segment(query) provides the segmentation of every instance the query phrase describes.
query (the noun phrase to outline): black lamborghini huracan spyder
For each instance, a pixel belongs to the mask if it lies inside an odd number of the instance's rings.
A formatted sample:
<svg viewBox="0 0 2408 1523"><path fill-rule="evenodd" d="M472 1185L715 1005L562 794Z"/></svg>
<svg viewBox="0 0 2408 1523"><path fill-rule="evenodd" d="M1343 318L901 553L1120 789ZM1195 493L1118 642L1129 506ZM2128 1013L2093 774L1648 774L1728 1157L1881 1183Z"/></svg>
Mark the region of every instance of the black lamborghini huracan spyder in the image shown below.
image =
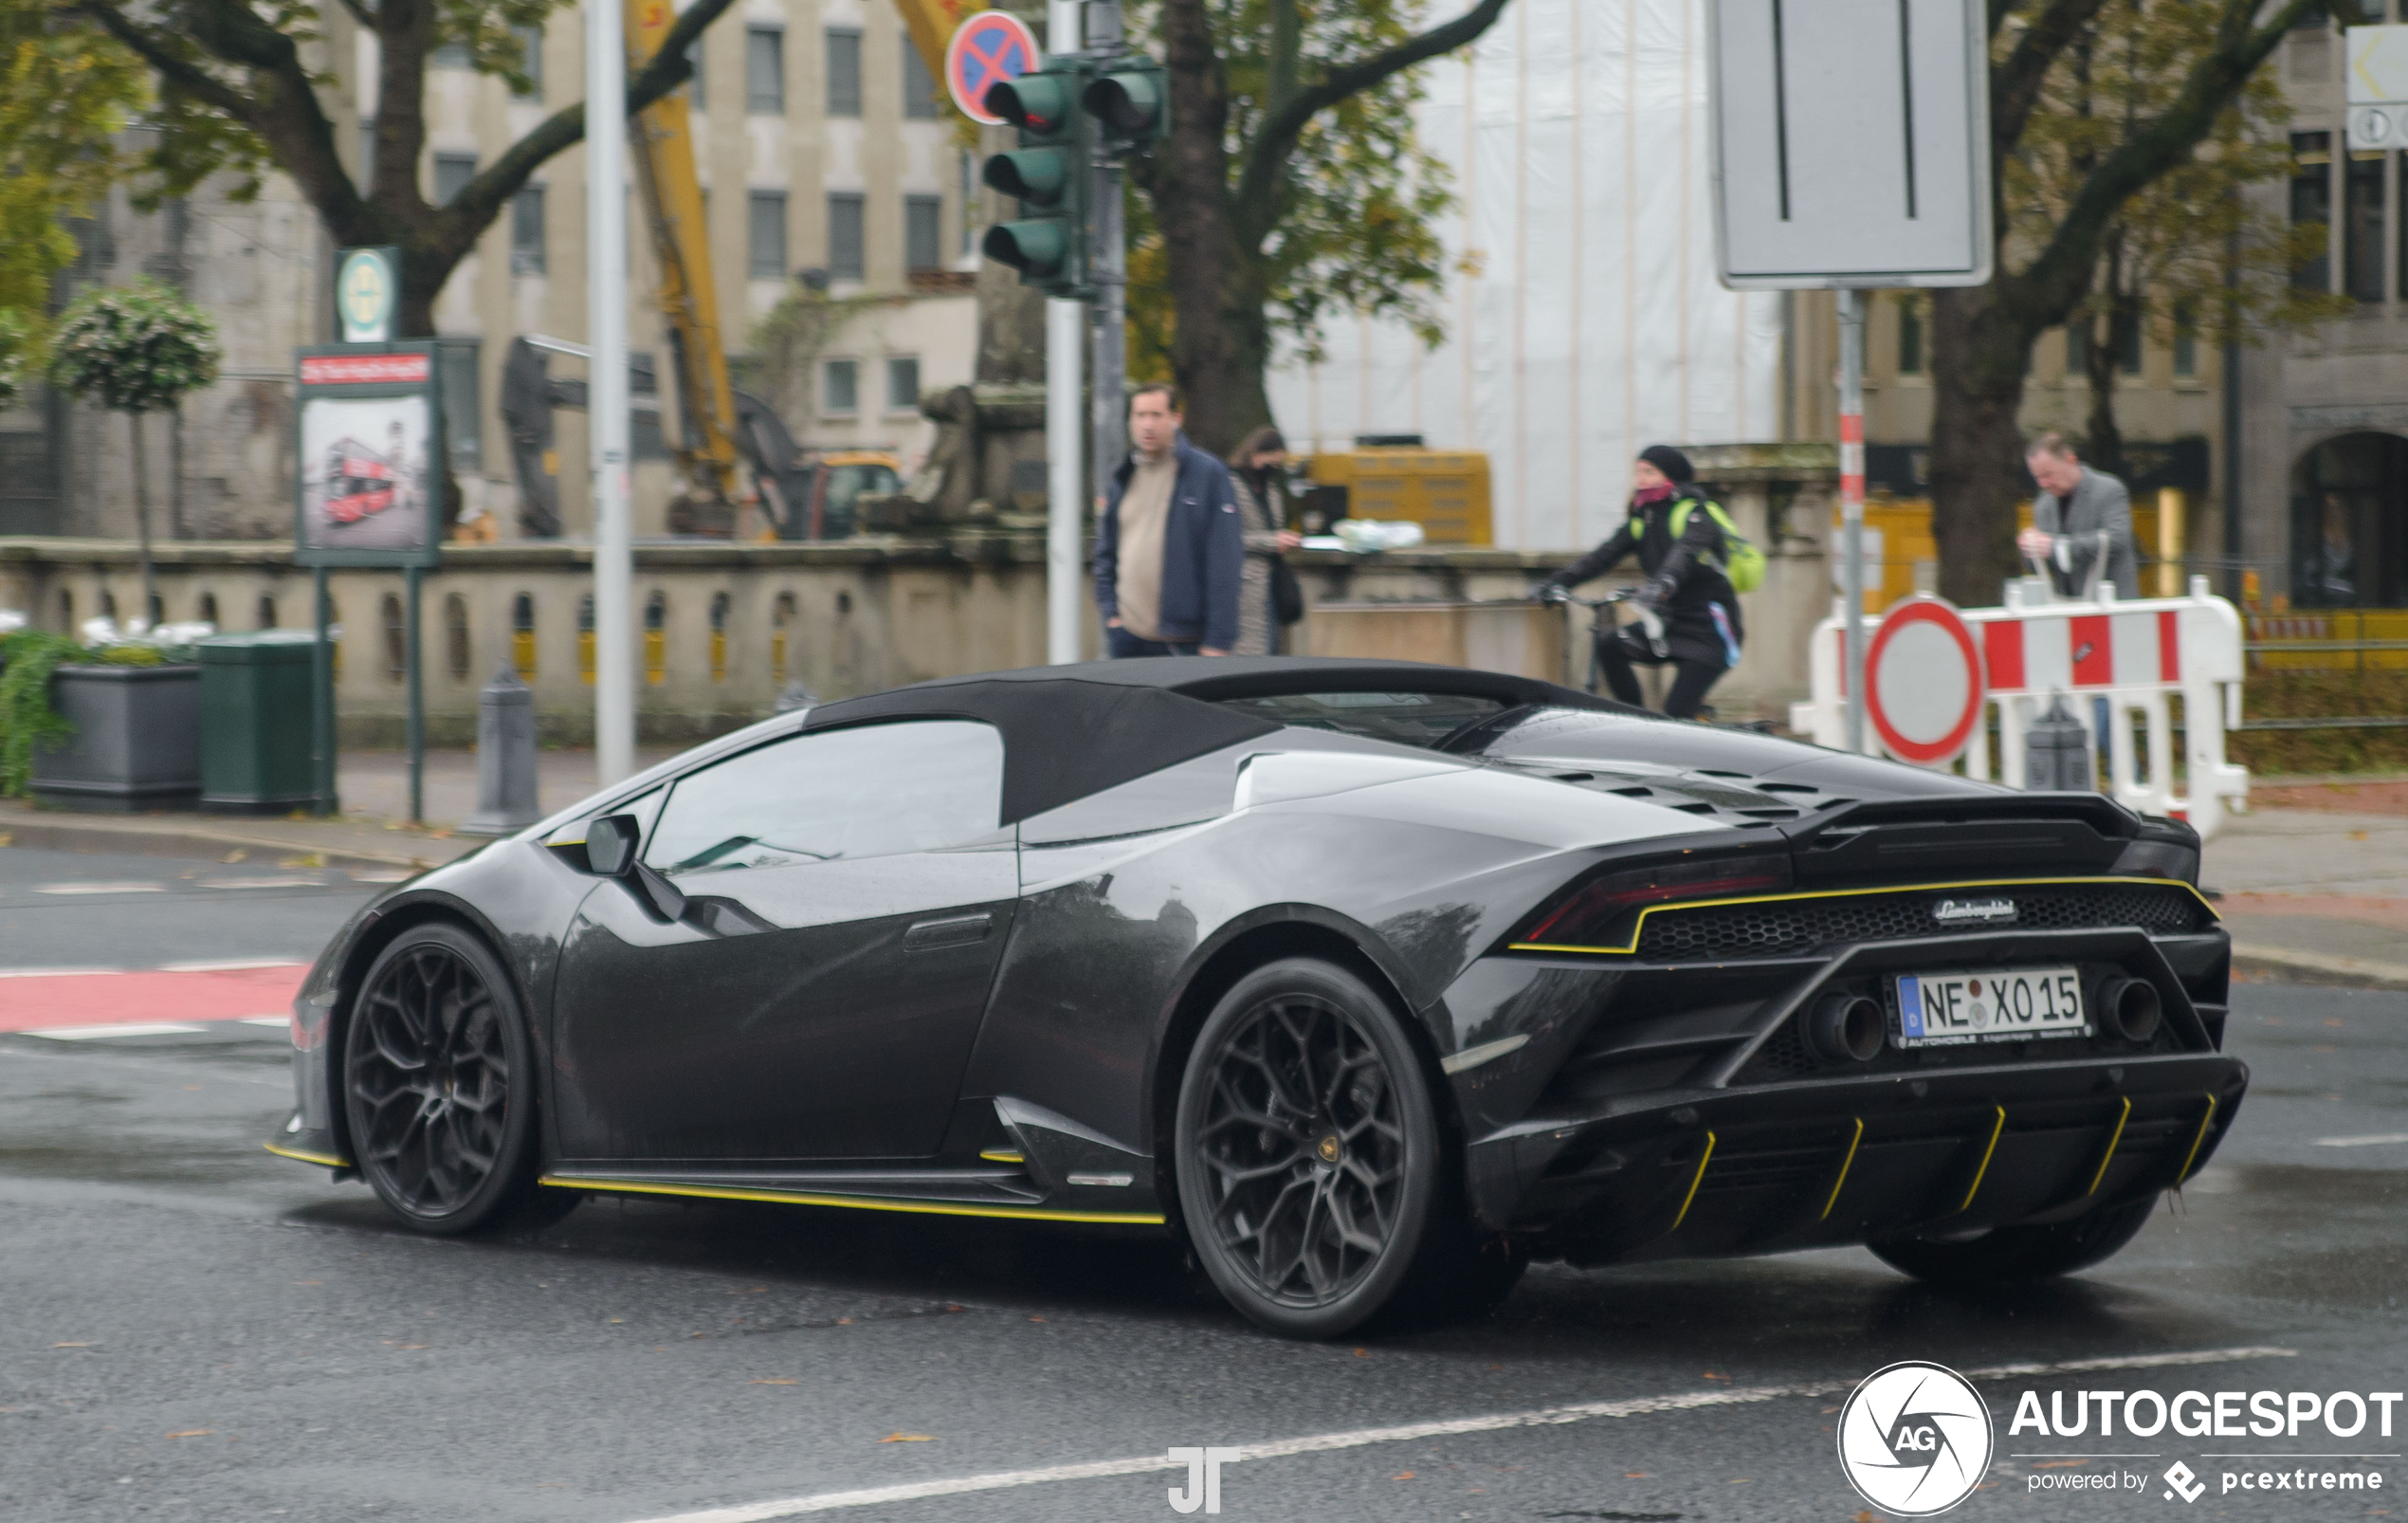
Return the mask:
<svg viewBox="0 0 2408 1523"><path fill-rule="evenodd" d="M295 1005L297 1110L271 1149L364 1179L413 1228L448 1234L555 1213L593 1191L1160 1227L1181 1237L1234 1306L1282 1333L1334 1336L1377 1312L1423 1319L1491 1305L1534 1254L1590 1263L1863 1243L1906 1273L1960 1284L2052 1275L2100 1261L2136 1235L2160 1194L2202 1165L2235 1115L2247 1071L2222 1053L2229 941L2198 890L2196 834L2088 794L2028 794L1744 732L1669 721L1535 681L1452 669L1299 658L1132 661L959 677L819 706L731 734L380 897L322 953Z"/></svg>

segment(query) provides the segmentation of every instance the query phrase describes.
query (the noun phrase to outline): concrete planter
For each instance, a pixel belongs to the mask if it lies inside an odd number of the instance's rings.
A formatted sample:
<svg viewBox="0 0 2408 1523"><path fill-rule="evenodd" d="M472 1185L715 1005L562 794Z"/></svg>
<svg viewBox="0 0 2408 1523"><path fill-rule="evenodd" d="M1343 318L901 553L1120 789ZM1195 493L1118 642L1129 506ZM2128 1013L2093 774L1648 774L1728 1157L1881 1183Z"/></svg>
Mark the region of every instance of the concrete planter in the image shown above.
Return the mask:
<svg viewBox="0 0 2408 1523"><path fill-rule="evenodd" d="M31 787L38 801L56 807L108 812L195 808L201 786L200 668L192 665L139 667L68 665L57 669L50 688L53 706L76 730L60 750L36 745Z"/></svg>

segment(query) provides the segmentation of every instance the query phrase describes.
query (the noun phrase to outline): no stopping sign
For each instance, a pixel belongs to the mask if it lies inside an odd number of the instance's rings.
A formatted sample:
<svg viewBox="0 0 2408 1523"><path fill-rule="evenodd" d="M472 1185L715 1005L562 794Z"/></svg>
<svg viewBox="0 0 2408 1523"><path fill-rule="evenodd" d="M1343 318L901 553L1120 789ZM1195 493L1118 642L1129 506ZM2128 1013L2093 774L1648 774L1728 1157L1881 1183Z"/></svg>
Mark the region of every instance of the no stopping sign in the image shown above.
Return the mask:
<svg viewBox="0 0 2408 1523"><path fill-rule="evenodd" d="M1986 685L1980 651L1970 631L1951 603L1923 595L1896 605L1882 618L1866 651L1866 712L1884 746L1897 759L1925 766L1943 766L1962 752L1981 716Z"/></svg>

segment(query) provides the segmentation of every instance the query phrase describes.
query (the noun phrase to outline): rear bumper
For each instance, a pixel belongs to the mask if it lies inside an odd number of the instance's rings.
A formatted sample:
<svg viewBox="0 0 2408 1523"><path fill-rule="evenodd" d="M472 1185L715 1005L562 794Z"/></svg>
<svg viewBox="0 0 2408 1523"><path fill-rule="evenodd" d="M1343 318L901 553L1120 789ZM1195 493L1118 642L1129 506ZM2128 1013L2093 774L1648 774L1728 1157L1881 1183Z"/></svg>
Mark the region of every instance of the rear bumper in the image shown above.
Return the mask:
<svg viewBox="0 0 2408 1523"><path fill-rule="evenodd" d="M1661 1091L1602 1102L1593 1111L1525 1121L1471 1143L1467 1159L1472 1206L1484 1225L1542 1242L1580 1262L1771 1253L1902 1235L2062 1220L2180 1184L2208 1160L2236 1113L2249 1075L2241 1061L2216 1053L2192 1053L1808 1080L1734 1090Z"/></svg>

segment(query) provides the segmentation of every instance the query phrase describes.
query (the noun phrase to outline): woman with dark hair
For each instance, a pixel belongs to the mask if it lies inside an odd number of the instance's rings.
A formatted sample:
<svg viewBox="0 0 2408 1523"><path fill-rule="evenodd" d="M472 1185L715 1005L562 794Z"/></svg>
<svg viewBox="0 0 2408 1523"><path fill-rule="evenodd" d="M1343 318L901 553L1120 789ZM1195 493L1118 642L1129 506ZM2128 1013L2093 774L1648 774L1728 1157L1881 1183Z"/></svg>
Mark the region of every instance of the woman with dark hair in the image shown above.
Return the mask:
<svg viewBox="0 0 2408 1523"><path fill-rule="evenodd" d="M1677 669L1664 706L1668 716L1691 719L1715 682L1740 660L1743 633L1737 594L1724 570L1733 547L1725 541L1723 514L1695 484L1690 461L1677 449L1660 444L1642 450L1633 467L1633 491L1625 523L1595 551L1538 584L1534 596L1561 599L1568 589L1601 575L1635 551L1646 581L1636 596L1640 606L1662 621L1661 646L1651 641L1640 625L1614 626L1601 618L1596 633L1598 661L1614 697L1637 706L1645 702L1633 665L1672 665Z"/></svg>
<svg viewBox="0 0 2408 1523"><path fill-rule="evenodd" d="M1301 536L1285 526L1278 482L1286 461L1285 440L1275 427L1266 425L1250 432L1227 461L1235 489L1246 553L1241 581L1237 642L1231 655L1262 655L1277 653L1283 621L1274 601L1274 583L1282 567L1281 553L1301 543Z"/></svg>

